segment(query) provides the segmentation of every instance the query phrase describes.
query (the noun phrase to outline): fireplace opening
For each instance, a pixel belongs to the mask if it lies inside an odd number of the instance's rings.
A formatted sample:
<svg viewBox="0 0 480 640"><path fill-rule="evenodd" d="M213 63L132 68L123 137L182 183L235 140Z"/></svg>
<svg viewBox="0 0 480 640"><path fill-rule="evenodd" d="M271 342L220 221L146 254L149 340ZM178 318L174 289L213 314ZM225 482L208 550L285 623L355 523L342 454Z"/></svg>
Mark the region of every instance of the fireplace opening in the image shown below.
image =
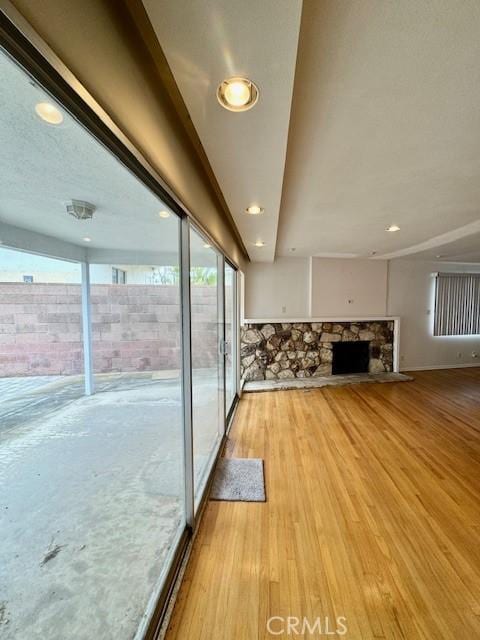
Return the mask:
<svg viewBox="0 0 480 640"><path fill-rule="evenodd" d="M332 345L333 351L332 374L343 374L369 372L369 341L360 341L350 342L334 342Z"/></svg>

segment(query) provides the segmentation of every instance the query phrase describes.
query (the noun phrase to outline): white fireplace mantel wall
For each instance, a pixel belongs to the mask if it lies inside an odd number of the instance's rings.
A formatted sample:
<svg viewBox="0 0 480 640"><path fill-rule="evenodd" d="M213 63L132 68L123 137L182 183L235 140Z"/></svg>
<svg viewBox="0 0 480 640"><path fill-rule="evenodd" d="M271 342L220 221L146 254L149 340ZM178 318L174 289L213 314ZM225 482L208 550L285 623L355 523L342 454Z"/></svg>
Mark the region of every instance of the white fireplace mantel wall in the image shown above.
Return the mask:
<svg viewBox="0 0 480 640"><path fill-rule="evenodd" d="M402 318L401 347L399 319L395 324L397 336L395 361L401 370L437 369L480 365L480 336L435 337L432 330L433 308L433 273L440 271L463 272L479 272L479 264L462 264L401 258L389 261L367 260L371 263L384 263L374 275L364 264L366 260L320 258L277 258L273 264L249 263L245 273L244 311L250 322L261 322L266 319L275 319L280 322L295 320L315 321L314 316L322 316L318 321L369 320L373 318ZM331 284L329 292L335 294L333 302L325 287L321 293L313 285L319 269ZM315 304L311 294L317 290Z"/></svg>
<svg viewBox="0 0 480 640"><path fill-rule="evenodd" d="M273 264L257 263L249 263L245 275L245 316L250 318L275 317L301 317L328 316L332 318L387 315L387 294L388 262L383 260L314 258L277 258Z"/></svg>

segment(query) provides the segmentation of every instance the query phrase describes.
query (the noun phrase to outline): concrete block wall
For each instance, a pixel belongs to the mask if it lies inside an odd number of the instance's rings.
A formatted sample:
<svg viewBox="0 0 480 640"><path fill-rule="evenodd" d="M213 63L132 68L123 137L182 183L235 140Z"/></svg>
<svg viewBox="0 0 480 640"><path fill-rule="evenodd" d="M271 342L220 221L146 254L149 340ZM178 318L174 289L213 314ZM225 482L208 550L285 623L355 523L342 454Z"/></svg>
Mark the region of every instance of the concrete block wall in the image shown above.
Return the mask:
<svg viewBox="0 0 480 640"><path fill-rule="evenodd" d="M83 373L83 356L80 285L68 284L44 284L0 283L0 377L47 375L73 375ZM177 369L180 365L180 313L178 287L158 285L91 285L94 372L99 373ZM217 296L215 287L194 286L192 290L192 322L193 364L194 368L214 366L217 355Z"/></svg>

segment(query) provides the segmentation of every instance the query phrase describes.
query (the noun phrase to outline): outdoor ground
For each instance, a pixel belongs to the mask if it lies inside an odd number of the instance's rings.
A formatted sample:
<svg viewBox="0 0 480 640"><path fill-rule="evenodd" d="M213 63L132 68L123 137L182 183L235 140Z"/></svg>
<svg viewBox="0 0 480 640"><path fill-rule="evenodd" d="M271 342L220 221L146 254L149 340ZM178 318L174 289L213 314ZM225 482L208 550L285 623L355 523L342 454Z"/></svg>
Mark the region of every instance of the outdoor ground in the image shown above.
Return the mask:
<svg viewBox="0 0 480 640"><path fill-rule="evenodd" d="M166 380L124 375L100 378L96 395L83 397L82 379L48 378L0 379L0 637L4 640L87 640L109 638L120 640L133 638L158 583L167 558L183 525L183 471L180 387L178 379ZM195 375L194 396L197 421L195 466L197 477L205 467L217 435L216 424L212 423L212 406L217 400L215 371Z"/></svg>

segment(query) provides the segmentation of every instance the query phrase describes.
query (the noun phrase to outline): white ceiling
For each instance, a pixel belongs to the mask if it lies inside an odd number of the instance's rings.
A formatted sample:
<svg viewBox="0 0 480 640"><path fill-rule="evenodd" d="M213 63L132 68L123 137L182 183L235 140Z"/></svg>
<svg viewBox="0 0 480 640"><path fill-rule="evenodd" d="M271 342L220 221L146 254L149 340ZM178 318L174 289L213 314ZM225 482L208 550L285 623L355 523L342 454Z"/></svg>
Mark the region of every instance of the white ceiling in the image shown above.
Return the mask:
<svg viewBox="0 0 480 640"><path fill-rule="evenodd" d="M418 244L454 231L480 219L480 7L478 0L421 2L406 0L400 2L323 0L305 2L301 33L288 154L277 248L278 255L289 255L289 247L297 247L296 255L353 254L367 257L373 250L379 255L412 249L416 253ZM385 227L393 223L402 227L399 233L385 233Z"/></svg>
<svg viewBox="0 0 480 640"><path fill-rule="evenodd" d="M166 206L72 118L64 112L64 122L58 126L48 125L37 117L34 109L37 102L47 99L53 101L16 65L0 51L0 192L0 240L6 244L12 239L16 240L22 229L44 235L38 239L44 241L46 236L82 247L88 247L89 251L108 250L135 253L140 260L145 251L152 255L168 255L172 261L178 260L178 220L173 214L167 219L159 219L158 212ZM66 203L72 199L85 200L95 205L96 209L92 220L78 221L66 212ZM83 237L91 237L91 243L84 243Z"/></svg>
<svg viewBox="0 0 480 640"><path fill-rule="evenodd" d="M421 2L414 0L387 3L382 0L304 0L291 118L289 122L301 3L293 0L195 0L144 0L145 5L235 221L253 260L271 260L276 256L299 256L389 256L415 255L461 261L480 260L480 4L477 0ZM243 74L260 84L260 101L253 110L235 115L221 109L214 98L217 85L224 77ZM255 219L243 214L244 207L257 200L268 213ZM397 234L385 233L385 227L394 222L402 228ZM258 238L268 243L263 250L251 246ZM285 147L289 123L288 153L284 172Z"/></svg>
<svg viewBox="0 0 480 640"><path fill-rule="evenodd" d="M273 261L282 189L301 12L301 0L143 0L146 9L230 210L252 260ZM233 113L222 108L216 100L216 89L222 80L232 76L245 76L256 82L260 92L259 102L252 110L241 113ZM265 207L265 215L250 216L244 211L253 202ZM266 242L266 247L258 248L253 244L260 240Z"/></svg>

